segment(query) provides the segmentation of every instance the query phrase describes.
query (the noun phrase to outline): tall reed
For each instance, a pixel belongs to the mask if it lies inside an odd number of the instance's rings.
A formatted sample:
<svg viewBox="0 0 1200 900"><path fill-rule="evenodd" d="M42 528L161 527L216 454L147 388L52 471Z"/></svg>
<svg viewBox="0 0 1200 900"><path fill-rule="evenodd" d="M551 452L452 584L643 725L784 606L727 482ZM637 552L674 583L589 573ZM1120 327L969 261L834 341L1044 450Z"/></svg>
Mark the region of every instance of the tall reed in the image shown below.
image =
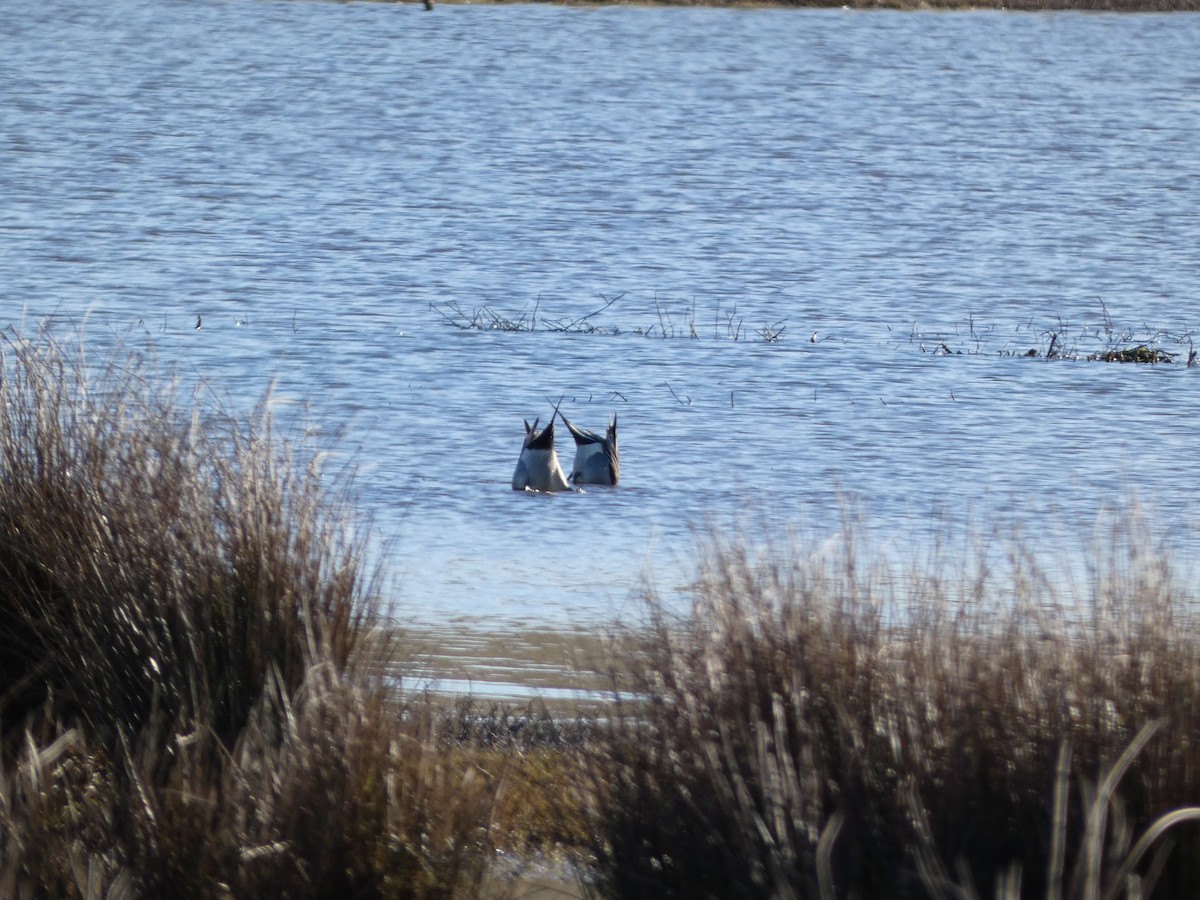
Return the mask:
<svg viewBox="0 0 1200 900"><path fill-rule="evenodd" d="M1115 526L1083 591L1075 591L1019 539L950 556L942 551L913 569L861 559L854 529L817 553L758 551L715 537L705 543L692 609L680 617L652 593L647 640L617 666L633 672L619 714L612 718L588 767L597 873L592 891L603 897L1091 897L1195 895L1200 887L1200 812L1178 808L1200 801L1200 635L1195 598L1180 591L1167 554L1129 519Z"/></svg>
<svg viewBox="0 0 1200 900"><path fill-rule="evenodd" d="M364 571L364 543L348 531L349 497L342 488L329 489L314 464L274 435L267 402L245 422L213 409L192 409L150 363L119 351L96 366L77 344L8 334L0 358L0 896L111 897L347 896L466 897L479 890L489 855L492 811L501 778L455 756L436 715L423 698L402 696L385 676L388 657L375 571Z"/></svg>

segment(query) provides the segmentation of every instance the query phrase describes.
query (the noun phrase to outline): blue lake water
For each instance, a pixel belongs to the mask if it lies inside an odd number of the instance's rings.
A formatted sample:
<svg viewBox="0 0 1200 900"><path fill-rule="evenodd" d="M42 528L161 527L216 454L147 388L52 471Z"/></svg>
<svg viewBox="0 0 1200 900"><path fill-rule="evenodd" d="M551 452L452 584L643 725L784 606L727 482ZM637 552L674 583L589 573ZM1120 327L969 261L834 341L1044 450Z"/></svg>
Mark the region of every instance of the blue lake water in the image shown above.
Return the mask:
<svg viewBox="0 0 1200 900"><path fill-rule="evenodd" d="M1099 510L1141 496L1154 527L1187 558L1195 554L1200 369L1184 365L1200 322L1200 16L606 8L287 2L283 0L9 0L0 34L0 326L81 328L88 343L152 343L159 359L199 387L198 400L249 409L273 381L276 410L355 466L361 507L389 555L402 615L423 622L596 624L630 612L643 575L670 592L686 581L696 555L693 528L748 521L771 530L834 533L849 501L884 544L919 545L930 531L1052 520L1085 540ZM571 420L595 430L619 414L623 485L557 497L516 494L508 488L527 417L546 419L559 395ZM1144 341L1176 356L1174 365L1138 366L1043 358L1051 345L1074 356ZM461 327L481 310L534 328L517 332Z"/></svg>

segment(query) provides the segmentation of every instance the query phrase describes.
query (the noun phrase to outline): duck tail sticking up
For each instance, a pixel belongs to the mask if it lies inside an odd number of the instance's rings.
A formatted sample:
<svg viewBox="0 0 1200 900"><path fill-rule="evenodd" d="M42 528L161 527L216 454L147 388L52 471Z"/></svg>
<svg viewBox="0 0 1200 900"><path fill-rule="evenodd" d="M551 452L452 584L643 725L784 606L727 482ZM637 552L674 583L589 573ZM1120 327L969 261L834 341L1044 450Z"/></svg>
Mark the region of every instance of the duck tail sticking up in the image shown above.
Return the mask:
<svg viewBox="0 0 1200 900"><path fill-rule="evenodd" d="M554 445L554 415L543 430L538 429L539 418L531 425L525 420L525 436L521 452L512 479L512 489L554 492L569 490L570 486L559 462Z"/></svg>
<svg viewBox="0 0 1200 900"><path fill-rule="evenodd" d="M617 436L617 418L614 414L604 436L575 426L559 411L559 416L567 427L575 441L576 449L570 480L575 484L618 485L620 476L619 455Z"/></svg>

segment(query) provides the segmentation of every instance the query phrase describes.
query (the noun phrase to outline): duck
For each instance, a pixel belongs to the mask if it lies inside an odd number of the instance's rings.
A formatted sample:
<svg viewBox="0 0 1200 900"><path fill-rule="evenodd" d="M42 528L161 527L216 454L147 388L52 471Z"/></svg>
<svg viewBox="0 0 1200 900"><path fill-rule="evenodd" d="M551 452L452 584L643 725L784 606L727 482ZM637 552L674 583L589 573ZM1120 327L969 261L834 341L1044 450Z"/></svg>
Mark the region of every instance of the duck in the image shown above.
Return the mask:
<svg viewBox="0 0 1200 900"><path fill-rule="evenodd" d="M551 492L571 490L570 485L558 459L554 446L554 423L553 416L544 430L537 429L540 419L536 419L532 426L524 419L525 436L521 452L512 479L512 489Z"/></svg>
<svg viewBox="0 0 1200 900"><path fill-rule="evenodd" d="M604 436L575 426L559 411L559 416L567 427L576 444L576 451L569 480L574 484L617 485L620 477L617 432L617 418L614 414Z"/></svg>

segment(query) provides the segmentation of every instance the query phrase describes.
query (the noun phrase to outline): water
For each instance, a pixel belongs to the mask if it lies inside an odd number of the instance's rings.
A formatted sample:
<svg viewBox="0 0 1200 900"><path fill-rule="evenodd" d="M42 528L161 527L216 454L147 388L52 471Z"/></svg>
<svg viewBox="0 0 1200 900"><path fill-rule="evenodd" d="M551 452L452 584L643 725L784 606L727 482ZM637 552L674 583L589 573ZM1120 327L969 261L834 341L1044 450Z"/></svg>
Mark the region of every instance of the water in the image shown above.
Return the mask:
<svg viewBox="0 0 1200 900"><path fill-rule="evenodd" d="M751 520L772 529L832 533L848 500L860 507L880 541L906 548L934 529L1010 520L1034 528L1047 516L1085 534L1100 509L1141 496L1158 531L1193 554L1198 370L1183 365L1200 322L1200 66L1200 20L1193 16L595 8L345 3L11 0L0 40L0 325L81 327L89 343L152 342L159 359L199 384L198 401L248 409L274 380L275 409L357 469L362 511L390 552L401 614L416 622L593 625L637 611L633 594L646 573L667 593L686 582L696 553L692 528ZM508 488L526 418L547 417L559 395L571 420L594 430L620 415L623 486L552 497L517 495ZM1151 367L1022 357L1055 346L1082 355L1115 343L1153 341L1178 363ZM518 332L455 327L481 308L537 328Z"/></svg>

